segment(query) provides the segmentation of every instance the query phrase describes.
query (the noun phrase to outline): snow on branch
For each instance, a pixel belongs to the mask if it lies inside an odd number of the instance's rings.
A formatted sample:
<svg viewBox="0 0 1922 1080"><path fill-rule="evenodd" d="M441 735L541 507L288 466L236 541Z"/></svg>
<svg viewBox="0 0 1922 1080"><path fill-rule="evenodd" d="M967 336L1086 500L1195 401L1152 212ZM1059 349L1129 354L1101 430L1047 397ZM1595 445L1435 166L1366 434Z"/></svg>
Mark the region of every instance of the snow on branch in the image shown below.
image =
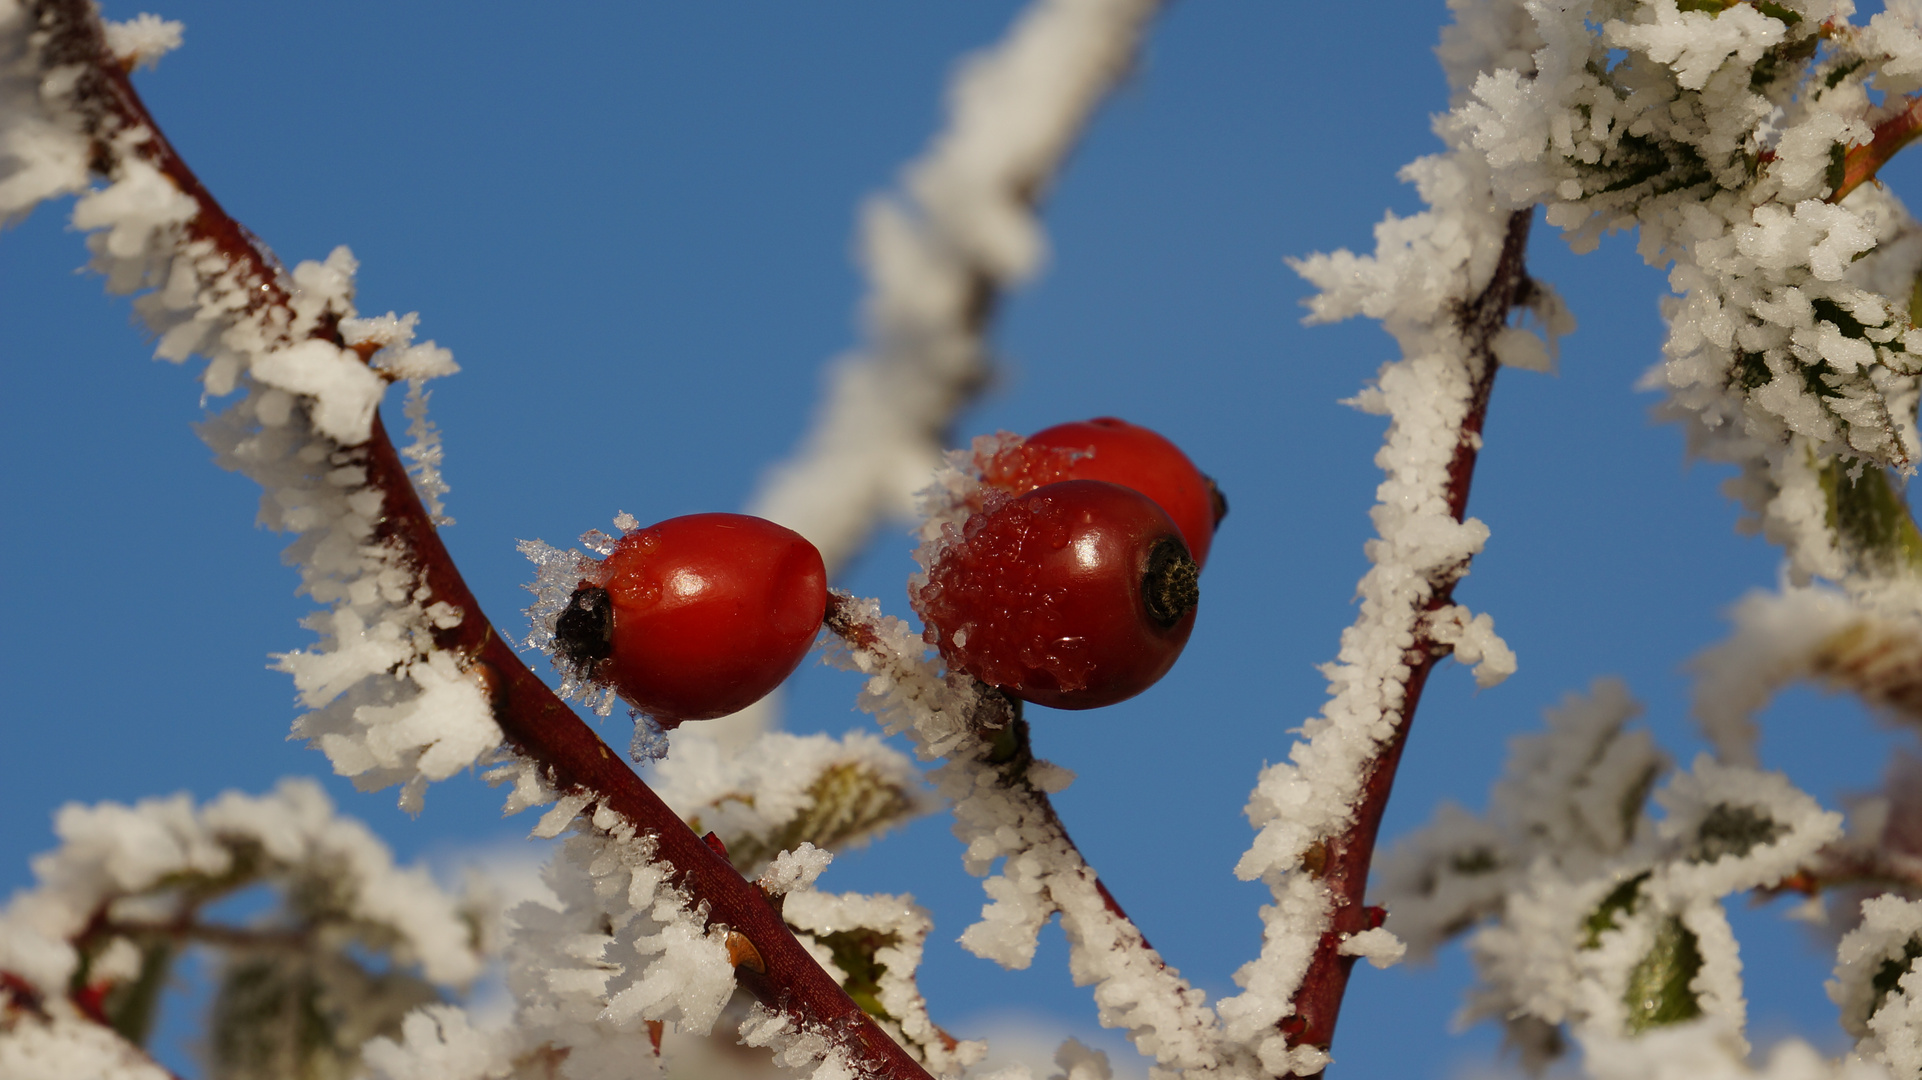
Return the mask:
<svg viewBox="0 0 1922 1080"><path fill-rule="evenodd" d="M1130 70L1157 0L1035 0L999 44L962 62L949 92L949 125L906 171L903 195L875 197L862 212L861 248L871 287L863 311L867 344L832 367L824 403L794 456L770 474L749 510L793 528L817 544L832 575L857 551L878 519L911 517L913 497L939 462L952 420L992 379L983 336L1002 292L1033 276L1046 249L1035 209L1107 91Z"/></svg>
<svg viewBox="0 0 1922 1080"><path fill-rule="evenodd" d="M1032 757L1017 703L959 673L943 673L919 636L902 619L881 615L878 602L835 594L827 625L841 640L835 661L869 677L857 702L891 733L907 732L923 757L946 759L932 774L940 793L954 803L956 836L965 843L964 864L971 873L986 876L998 861L1002 869L983 883L991 902L960 940L970 951L1008 967L1025 968L1033 959L1038 931L1058 913L1070 947L1070 969L1077 984L1092 985L1103 1026L1124 1028L1139 1051L1165 1068L1202 1075L1251 1076L1253 1063L1245 1050L1225 1042L1203 992L1189 985L1149 944L1084 861L1046 797L1071 783L1071 772ZM955 452L931 489L930 533L965 514L972 462L993 445L992 438L972 452Z"/></svg>
<svg viewBox="0 0 1922 1080"><path fill-rule="evenodd" d="M1451 592L1489 532L1464 513L1485 411L1510 310L1553 295L1529 280L1522 265L1531 214L1493 195L1477 154L1459 147L1449 155L1424 159L1407 168L1430 210L1377 226L1378 250L1372 258L1341 252L1301 261L1296 268L1323 291L1309 305L1319 321L1364 314L1380 318L1401 344L1404 359L1386 366L1355 403L1391 419L1378 462L1386 473L1372 515L1379 537L1366 545L1373 566L1360 582L1361 615L1343 635L1339 659L1326 668L1332 698L1282 763L1264 770L1247 809L1258 836L1235 870L1242 879L1267 881L1276 902L1262 911L1266 928L1261 955L1236 973L1244 992L1219 1004L1229 1037L1257 1048L1264 1068L1277 1075L1317 1073L1330 1061L1326 1052L1354 956L1340 951L1345 940L1374 928L1362 901L1374 840L1412 713L1433 662L1454 643L1472 644L1486 685L1513 668L1513 657L1486 620L1454 607ZM1552 333L1567 325L1558 305L1553 310Z"/></svg>
<svg viewBox="0 0 1922 1080"><path fill-rule="evenodd" d="M436 589L422 576L397 503L420 501L381 424L376 409L389 381L408 380L417 444L409 450L422 491L439 506L438 445L423 411L422 381L457 371L448 350L413 340L416 315L359 318L352 304L356 261L345 247L288 271L214 200L153 124L90 5L44 3L0 12L7 71L0 87L0 217L16 216L54 195L79 194L72 215L111 291L137 292L134 308L158 337L157 355L179 363L195 352L208 358L202 382L211 397L246 392L201 430L224 466L244 471L263 485L261 523L299 537L288 553L301 570L302 590L328 609L309 618L320 647L280 656L310 712L295 727L365 788L403 784L402 805L418 811L426 784L467 768L502 740L482 686L443 642L476 607L464 589ZM106 185L88 188L93 173Z"/></svg>
<svg viewBox="0 0 1922 1080"><path fill-rule="evenodd" d="M557 832L583 811L603 834L619 828L671 870L672 885L700 901L700 924L742 937L759 968L741 970L741 982L795 1025L832 1034L830 1051L863 1071L899 1079L927 1074L866 1016L791 934L765 896L697 836L525 666L484 616L442 543L422 494L438 496L437 448L431 438L413 454L418 491L376 408L388 381L446 374L454 368L444 349L412 343L412 317L358 318L351 305L353 260L344 250L289 272L213 199L155 126L85 0L0 1L0 220L16 217L47 198L83 192L74 212L111 290L144 291L134 306L160 335L159 354L179 360L196 350L210 359L202 381L213 397L245 389L240 401L208 425L209 439L229 461L262 479L264 521L300 534L293 550L307 591L328 608L311 619L323 647L282 658L311 709L298 731L321 744L340 770L371 786L402 783L404 805L417 808L424 784L513 749L501 778L513 781L510 808L562 798L545 820Z"/></svg>

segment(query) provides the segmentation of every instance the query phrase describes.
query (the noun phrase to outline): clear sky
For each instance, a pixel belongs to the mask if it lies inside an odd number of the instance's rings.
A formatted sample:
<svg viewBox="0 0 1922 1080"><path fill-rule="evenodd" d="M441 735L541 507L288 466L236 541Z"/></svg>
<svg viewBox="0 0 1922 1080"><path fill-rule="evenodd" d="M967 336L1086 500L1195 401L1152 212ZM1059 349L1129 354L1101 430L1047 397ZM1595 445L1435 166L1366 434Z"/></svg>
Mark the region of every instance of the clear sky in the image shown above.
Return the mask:
<svg viewBox="0 0 1922 1080"><path fill-rule="evenodd" d="M233 4L176 0L159 13L186 22L186 45L136 81L168 135L216 195L290 264L346 243L361 260L361 312L420 311L420 334L452 349L464 373L434 385L433 413L447 440L451 548L490 616L508 633L524 632L520 537L565 543L624 509L644 521L737 506L805 429L824 363L856 343L861 280L850 255L855 213L935 131L953 62L999 37L1017 6L1006 2L669 5L528 5ZM1286 0L1175 3L1154 26L1144 63L1106 107L1046 202L1051 258L1037 282L1011 299L994 334L1002 378L960 424L960 437L1110 414L1161 429L1220 481L1234 504L1210 559L1195 636L1173 674L1140 699L1094 713L1033 712L1038 753L1080 774L1058 805L1091 862L1166 958L1217 999L1258 946L1263 889L1229 873L1251 835L1240 809L1260 765L1286 755L1294 726L1315 712L1363 562L1381 421L1340 405L1394 352L1373 324L1305 328L1289 257L1344 246L1366 250L1382 212L1419 209L1395 170L1440 146L1427 129L1447 90L1430 51L1446 13L1440 3L1309 4ZM325 758L287 740L293 688L266 658L310 641L279 537L255 529L252 483L216 469L191 427L203 411L190 373L155 360L124 299L105 297L60 206L47 206L0 238L0 603L4 603L0 887L23 886L60 803L268 787L282 775L327 773ZM1487 692L1446 663L1423 700L1384 836L1411 831L1445 798L1480 809L1510 735L1536 729L1542 706L1606 673L1625 677L1662 744L1684 764L1702 745L1688 724L1685 659L1723 634L1722 608L1776 576L1777 551L1736 531L1718 468L1686 465L1678 431L1652 425L1635 379L1659 356L1661 279L1619 237L1580 259L1539 225L1530 260L1581 321L1554 376L1509 371L1498 379L1470 507L1493 531L1457 601L1490 614L1521 660L1519 674ZM965 1038L1006 1013L1041 1016L1110 1047L1052 929L1032 970L1006 974L952 945L983 900L940 816L836 862L822 887L913 893L936 915L923 981L935 1020ZM1448 1032L1469 974L1458 946L1433 967L1358 971L1333 1052L1341 1075L1449 1076L1496 1053L1496 1031ZM1771 711L1761 752L1828 804L1876 782L1895 737L1844 703L1796 692ZM1736 901L1756 1042L1795 1026L1833 1047L1841 1036L1820 986L1831 962L1798 927ZM418 820L329 776L341 808L371 822L404 858L450 859L524 834L532 819L500 820L500 794L467 777L433 786ZM851 710L855 678L809 663L789 696L791 729L838 731L872 722ZM899 528L880 536L841 583L904 614L908 540ZM1922 183L1913 161L1884 172L1900 194ZM162 1056L189 1068L177 1039Z"/></svg>

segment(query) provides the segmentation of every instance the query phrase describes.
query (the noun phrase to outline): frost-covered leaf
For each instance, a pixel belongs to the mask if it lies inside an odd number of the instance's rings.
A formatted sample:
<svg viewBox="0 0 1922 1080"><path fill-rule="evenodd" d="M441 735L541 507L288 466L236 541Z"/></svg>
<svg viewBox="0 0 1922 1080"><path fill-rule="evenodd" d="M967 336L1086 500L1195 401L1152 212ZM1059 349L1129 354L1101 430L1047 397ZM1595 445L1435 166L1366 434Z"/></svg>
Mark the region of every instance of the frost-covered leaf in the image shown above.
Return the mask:
<svg viewBox="0 0 1922 1080"><path fill-rule="evenodd" d="M1513 738L1509 759L1492 795L1493 807L1486 820L1450 804L1442 806L1429 826L1396 844L1381 862L1379 896L1390 912L1393 928L1417 958L1426 956L1443 941L1502 911L1506 897L1538 859L1580 876L1608 864L1634 840L1649 792L1668 763L1645 731L1627 726L1641 708L1618 680L1601 679L1584 695L1570 694L1544 714L1548 732Z"/></svg>
<svg viewBox="0 0 1922 1080"><path fill-rule="evenodd" d="M1828 524L1838 533L1843 547L1870 573L1915 572L1922 569L1922 533L1918 531L1905 499L1885 470L1835 459L1823 468L1822 483L1828 499Z"/></svg>
<svg viewBox="0 0 1922 1080"><path fill-rule="evenodd" d="M684 730L676 733L672 755L656 767L654 789L699 833L714 832L726 846L730 860L744 875L755 876L776 854L810 843L825 850L838 850L864 842L935 807L918 770L908 758L869 733L851 731L838 739L825 735L800 736L770 731L734 753L699 732Z"/></svg>
<svg viewBox="0 0 1922 1080"><path fill-rule="evenodd" d="M1696 935L1677 918L1669 917L1660 921L1649 950L1630 971L1624 999L1627 1006L1627 1028L1632 1033L1638 1034L1651 1028L1685 1022L1702 1016L1700 1001L1690 985L1702 968L1703 960Z"/></svg>
<svg viewBox="0 0 1922 1080"><path fill-rule="evenodd" d="M210 1075L216 1080L346 1080L358 1071L360 1046L372 1037L399 1035L403 1018L414 1008L440 1000L432 985L403 971L371 972L349 957L338 953L313 955L269 951L237 957L223 968L207 1025Z"/></svg>
<svg viewBox="0 0 1922 1080"><path fill-rule="evenodd" d="M309 781L287 781L267 797L226 794L200 807L184 796L123 805L67 806L55 822L63 846L35 861L37 885L16 895L0 917L0 971L46 1000L85 1002L133 1045L149 1031L173 961L188 947L216 949L223 974L209 1023L208 1044L217 1077L345 1077L355 1071L359 1044L376 1033L395 1031L403 1013L480 974L481 912L444 892L421 870L395 867L385 846L356 821L338 818L323 791ZM216 922L214 902L244 889L261 890L279 902L243 926Z"/></svg>
<svg viewBox="0 0 1922 1080"><path fill-rule="evenodd" d="M917 982L924 941L932 926L931 916L910 897L853 893L831 894L802 889L785 896L783 917L861 1007L937 1075L952 1075L980 1060L987 1050L985 1042L956 1040L932 1022Z"/></svg>
<svg viewBox="0 0 1922 1080"><path fill-rule="evenodd" d="M844 762L830 765L819 772L805 790L809 804L785 824L763 837L744 836L729 846L730 859L742 870L758 867L778 853L806 843L836 851L920 814L925 799L919 793L867 764Z"/></svg>
<svg viewBox="0 0 1922 1080"><path fill-rule="evenodd" d="M173 942L165 938L157 937L137 948L137 968L131 976L117 981L102 999L102 1011L115 1031L135 1045L144 1045L158 1016L161 997L166 989L178 950Z"/></svg>
<svg viewBox="0 0 1922 1080"><path fill-rule="evenodd" d="M1641 899L1641 888L1651 875L1646 870L1623 881L1608 893L1583 922L1584 933L1582 948L1593 949L1600 946L1603 933L1620 928L1625 917L1634 914Z"/></svg>
<svg viewBox="0 0 1922 1080"><path fill-rule="evenodd" d="M1840 1006L1843 1027L1859 1038L1858 1053L1887 1065L1897 1076L1907 1078L1922 1075L1922 962L1922 902L1885 894L1863 902L1861 923L1838 943L1835 975L1828 987L1830 997Z"/></svg>

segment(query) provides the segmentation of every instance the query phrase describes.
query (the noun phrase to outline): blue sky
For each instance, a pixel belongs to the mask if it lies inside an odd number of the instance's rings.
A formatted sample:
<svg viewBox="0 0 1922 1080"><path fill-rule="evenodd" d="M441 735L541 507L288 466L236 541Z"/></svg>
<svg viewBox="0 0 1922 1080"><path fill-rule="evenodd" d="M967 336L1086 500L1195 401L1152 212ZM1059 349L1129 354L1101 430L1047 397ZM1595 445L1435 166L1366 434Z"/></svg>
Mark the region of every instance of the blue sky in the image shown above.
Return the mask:
<svg viewBox="0 0 1922 1080"><path fill-rule="evenodd" d="M940 122L943 86L955 59L998 38L1014 4L603 5L536 17L524 6L246 5L182 1L160 13L186 22L186 45L137 81L168 135L225 205L290 263L347 243L361 260L361 311L420 311L420 334L452 349L465 372L436 385L433 412L447 439L451 548L495 623L519 633L529 571L514 540L565 542L625 509L645 521L737 506L803 431L825 361L854 345L861 281L849 253L859 200L890 185ZM1393 352L1372 323L1306 328L1287 257L1344 246L1366 250L1382 211L1419 209L1396 169L1439 145L1427 129L1447 94L1430 50L1446 13L1438 2L1337 5L1219 0L1172 6L1155 26L1144 63L1104 110L1048 199L1049 266L1007 306L994 336L1002 378L960 425L961 436L1110 414L1161 429L1220 481L1234 503L1209 564L1195 637L1174 673L1143 697L1097 713L1035 713L1037 751L1080 775L1058 802L1075 838L1157 947L1215 999L1258 946L1260 890L1229 873L1251 836L1240 808L1261 764L1285 756L1293 728L1315 711L1360 572L1382 420L1340 406ZM61 802L266 788L282 775L327 773L325 758L287 740L293 689L266 658L309 641L280 538L253 527L257 489L214 466L191 426L203 412L191 373L155 360L124 299L106 297L57 205L0 236L0 480L7 782L0 786L0 887L24 886ZM1618 237L1580 259L1539 226L1530 259L1581 320L1554 376L1507 371L1497 383L1470 508L1494 533L1457 600L1487 613L1521 658L1519 674L1487 692L1446 664L1425 696L1383 835L1409 832L1444 798L1481 808L1509 736L1536 728L1539 709L1604 673L1625 677L1662 743L1683 763L1701 746L1686 719L1685 659L1722 635L1721 609L1775 578L1777 552L1738 534L1719 468L1686 465L1678 431L1652 425L1634 381L1659 353L1661 279ZM923 979L935 1019L964 1037L999 1012L1040 1013L1095 1039L1094 1007L1067 979L1057 930L1030 971L1006 974L951 945L983 902L939 816L835 863L822 887L914 893L937 918ZM1457 948L1432 968L1358 972L1333 1052L1344 1075L1444 1075L1495 1052L1497 1032L1448 1033L1468 969ZM1845 703L1797 692L1771 711L1762 753L1823 800L1873 785L1896 737ZM1820 985L1830 962L1798 928L1735 902L1758 1042L1794 1023L1830 1044L1839 1037ZM341 808L369 820L405 858L437 858L523 835L531 819L500 820L498 793L469 777L435 785L418 820L329 776ZM852 675L806 664L790 696L789 727L837 732L859 724ZM840 583L904 613L908 539L882 534ZM1886 175L1901 194L1922 178L1901 160Z"/></svg>

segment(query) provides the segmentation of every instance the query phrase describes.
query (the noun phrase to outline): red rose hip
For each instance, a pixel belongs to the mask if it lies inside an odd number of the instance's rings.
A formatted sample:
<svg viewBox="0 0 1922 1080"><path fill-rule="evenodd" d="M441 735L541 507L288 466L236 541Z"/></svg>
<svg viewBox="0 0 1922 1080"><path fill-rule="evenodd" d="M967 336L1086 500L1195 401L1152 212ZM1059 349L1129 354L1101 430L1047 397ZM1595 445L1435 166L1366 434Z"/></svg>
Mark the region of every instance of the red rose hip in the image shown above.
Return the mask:
<svg viewBox="0 0 1922 1080"><path fill-rule="evenodd" d="M1133 697L1161 678L1177 659L1192 630L1198 596L1197 567L1170 515L1138 490L1092 479L1047 484L1016 498L1001 497L966 521L962 535L943 549L912 599L947 664L1032 703L1063 709L1095 708Z"/></svg>
<svg viewBox="0 0 1922 1080"><path fill-rule="evenodd" d="M769 693L799 665L820 627L827 600L825 566L816 548L798 533L763 519L731 513L707 513L675 518L623 535L601 566L598 583L583 581L556 622L557 651L580 671L613 688L627 702L669 730L684 721L715 718L741 710Z"/></svg>
<svg viewBox="0 0 1922 1080"><path fill-rule="evenodd" d="M1047 483L1076 479L1108 481L1139 491L1159 505L1177 525L1197 566L1205 565L1216 527L1227 511L1227 502L1212 479L1200 472L1178 446L1155 431L1112 417L1099 417L1092 420L1055 425L1029 436L1022 444L999 453L984 468L984 482L1017 496Z"/></svg>

